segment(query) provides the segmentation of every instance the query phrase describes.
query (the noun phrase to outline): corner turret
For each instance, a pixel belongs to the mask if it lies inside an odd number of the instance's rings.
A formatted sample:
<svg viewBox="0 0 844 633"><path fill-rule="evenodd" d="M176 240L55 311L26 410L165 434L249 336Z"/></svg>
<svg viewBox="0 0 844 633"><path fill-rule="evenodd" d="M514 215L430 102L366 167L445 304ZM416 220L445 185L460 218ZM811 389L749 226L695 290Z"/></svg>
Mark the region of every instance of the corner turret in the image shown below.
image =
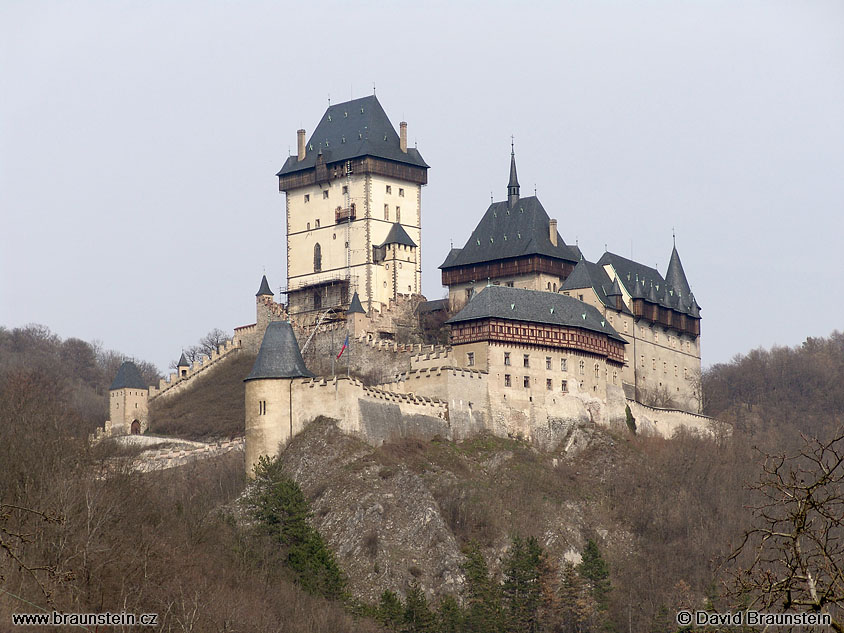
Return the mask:
<svg viewBox="0 0 844 633"><path fill-rule="evenodd" d="M144 433L147 429L149 420L148 415L148 405L149 389L145 384L138 368L133 362L127 361L122 364L109 388L109 420L105 425L106 435L116 435L139 434Z"/></svg>

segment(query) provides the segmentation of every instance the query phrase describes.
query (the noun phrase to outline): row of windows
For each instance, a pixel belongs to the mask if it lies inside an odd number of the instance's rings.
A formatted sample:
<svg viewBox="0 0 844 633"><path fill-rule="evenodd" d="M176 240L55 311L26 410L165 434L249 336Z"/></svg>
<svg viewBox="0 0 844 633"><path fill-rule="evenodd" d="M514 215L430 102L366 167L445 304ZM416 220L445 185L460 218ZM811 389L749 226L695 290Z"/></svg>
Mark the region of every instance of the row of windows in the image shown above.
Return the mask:
<svg viewBox="0 0 844 633"><path fill-rule="evenodd" d="M329 190L327 189L322 191L322 199L329 199ZM348 194L348 186L343 184L342 189L342 195ZM310 203L310 194L304 194L304 203ZM404 189L400 190L400 195L403 196L403 190Z"/></svg>
<svg viewBox="0 0 844 633"><path fill-rule="evenodd" d="M400 188L399 187L398 192L399 197L404 197L405 193L404 188ZM392 193L392 189L391 185L386 185L386 191L387 195Z"/></svg>
<svg viewBox="0 0 844 633"><path fill-rule="evenodd" d="M652 370L655 371L657 370L657 359L652 357ZM646 360L644 355L640 356L641 367L644 368L646 367ZM666 374L668 373L668 363L663 360L663 373ZM679 378L679 367L675 363L674 368L674 376ZM689 371L688 368L683 368L683 378L687 379L689 375Z"/></svg>
<svg viewBox="0 0 844 633"><path fill-rule="evenodd" d="M504 352L503 360L506 367L512 365L511 354L510 352ZM553 359L549 356L545 356L545 366L546 370L552 370ZM560 358L560 371L567 372L567 358ZM530 354L523 354L523 367L530 367ZM580 373L585 374L585 361L581 360L579 364ZM597 363L596 368L600 366Z"/></svg>
<svg viewBox="0 0 844 633"><path fill-rule="evenodd" d="M504 387L512 387L512 376L509 374L504 374ZM531 386L531 380L530 376L523 376L522 384L525 389L529 389ZM553 379L548 378L545 380L546 390L549 391L553 391L554 387L554 383ZM568 393L568 380L561 380L560 385L560 391L564 393ZM612 376L612 384L616 386L618 379L618 372L614 370ZM580 381L579 384L582 389L583 386L583 381Z"/></svg>

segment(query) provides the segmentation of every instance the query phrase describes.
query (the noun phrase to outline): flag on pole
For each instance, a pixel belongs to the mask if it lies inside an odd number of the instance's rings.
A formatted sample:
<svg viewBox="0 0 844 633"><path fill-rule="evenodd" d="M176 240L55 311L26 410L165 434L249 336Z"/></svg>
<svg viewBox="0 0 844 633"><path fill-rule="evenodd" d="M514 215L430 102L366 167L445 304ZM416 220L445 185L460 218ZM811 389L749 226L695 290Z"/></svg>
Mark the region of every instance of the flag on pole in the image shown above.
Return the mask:
<svg viewBox="0 0 844 633"><path fill-rule="evenodd" d="M342 355L347 347L349 342L349 338L348 334L347 334L344 342L340 351L337 355L337 359L339 359Z"/></svg>

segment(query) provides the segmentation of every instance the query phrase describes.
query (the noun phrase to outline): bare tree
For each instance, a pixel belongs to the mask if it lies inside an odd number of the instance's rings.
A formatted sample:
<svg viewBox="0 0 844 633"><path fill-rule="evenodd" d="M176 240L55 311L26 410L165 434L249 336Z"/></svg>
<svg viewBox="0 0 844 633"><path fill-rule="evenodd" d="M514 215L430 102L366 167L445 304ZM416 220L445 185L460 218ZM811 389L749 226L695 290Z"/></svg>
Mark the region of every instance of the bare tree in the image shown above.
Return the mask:
<svg viewBox="0 0 844 633"><path fill-rule="evenodd" d="M727 585L727 595L753 607L773 608L779 610L829 613L832 618L832 629L844 633L844 429L840 429L830 441L804 438L804 448L794 455L764 455L763 475L751 488L761 499L753 508L754 526L746 532L740 545L727 559L726 564L733 566Z"/></svg>
<svg viewBox="0 0 844 633"><path fill-rule="evenodd" d="M231 338L228 333L215 327L199 340L199 345L200 351L205 355L210 357L212 353L217 351L219 346L224 344L227 340Z"/></svg>

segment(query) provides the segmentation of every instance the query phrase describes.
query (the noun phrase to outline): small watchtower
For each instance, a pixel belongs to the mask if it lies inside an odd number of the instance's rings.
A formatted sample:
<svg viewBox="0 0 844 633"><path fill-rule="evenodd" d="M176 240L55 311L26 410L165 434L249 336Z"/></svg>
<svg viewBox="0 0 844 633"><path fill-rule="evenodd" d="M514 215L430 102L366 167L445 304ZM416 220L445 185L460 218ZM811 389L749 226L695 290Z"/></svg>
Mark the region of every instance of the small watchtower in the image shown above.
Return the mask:
<svg viewBox="0 0 844 633"><path fill-rule="evenodd" d="M142 434L146 431L149 423L148 408L149 391L143 380L138 368L132 361L126 361L120 367L109 389L109 420L105 425L106 433L110 435Z"/></svg>

